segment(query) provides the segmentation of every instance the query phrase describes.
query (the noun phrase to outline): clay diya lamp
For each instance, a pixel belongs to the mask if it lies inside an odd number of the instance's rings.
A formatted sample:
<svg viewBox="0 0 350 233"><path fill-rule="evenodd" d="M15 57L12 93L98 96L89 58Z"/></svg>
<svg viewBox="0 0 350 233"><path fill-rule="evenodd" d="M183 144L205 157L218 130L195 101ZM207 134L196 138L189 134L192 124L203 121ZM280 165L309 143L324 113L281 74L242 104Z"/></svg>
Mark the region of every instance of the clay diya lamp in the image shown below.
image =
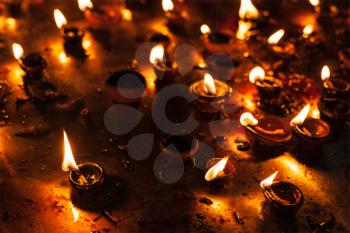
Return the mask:
<svg viewBox="0 0 350 233"><path fill-rule="evenodd" d="M175 70L173 66L173 63L169 61L170 60L166 58L163 45L159 44L152 48L150 55L150 62L153 66L154 73L156 74L156 83L159 84L169 84L173 82L175 78Z"/></svg>
<svg viewBox="0 0 350 233"><path fill-rule="evenodd" d="M162 7L165 13L165 17L167 20L167 26L169 29L171 31L175 33L180 33L180 34L185 32L185 26L187 21L187 17L185 13L185 12L174 9L174 5L172 1L173 0L162 0Z"/></svg>
<svg viewBox="0 0 350 233"><path fill-rule="evenodd" d="M326 99L324 98L319 100L318 104L318 108L320 112L320 117L331 125L333 133L340 133L345 130L344 129L345 122L350 118L350 105L347 101L340 99Z"/></svg>
<svg viewBox="0 0 350 233"><path fill-rule="evenodd" d="M292 183L285 181L273 181L278 172L276 172L269 177L261 181L260 185L263 190L264 197L270 208L273 213L277 214L288 215L292 215L302 206L304 201L304 197L302 192L297 186Z"/></svg>
<svg viewBox="0 0 350 233"><path fill-rule="evenodd" d="M188 161L194 157L194 156L197 152L199 148L199 143L197 139L190 135L168 135L162 139L160 146L162 151L169 157L170 161L175 161L179 154L180 154L183 160L184 161Z"/></svg>
<svg viewBox="0 0 350 233"><path fill-rule="evenodd" d="M250 112L246 112L241 115L240 119L240 123L244 126L249 135L256 141L259 146L268 147L280 147L285 145L292 140L292 131L288 123L281 118L273 115L263 115L257 120Z"/></svg>
<svg viewBox="0 0 350 233"><path fill-rule="evenodd" d="M280 29L267 38L267 42L269 46L269 47L274 53L274 54L278 55L282 57L290 57L295 51L295 47L292 43L285 41L283 41L281 40L285 33L286 32L282 29Z"/></svg>
<svg viewBox="0 0 350 233"><path fill-rule="evenodd" d="M235 168L233 164L229 159L229 156L226 156L222 158L213 158L208 161L206 165L207 170L206 171L205 176L205 180L210 184L208 185L213 185L217 187L221 187L228 183L234 176L235 172Z"/></svg>
<svg viewBox="0 0 350 233"><path fill-rule="evenodd" d="M254 84L258 90L258 92L262 102L264 102L264 100L269 100L270 98L274 98L278 97L283 87L283 84L281 80L270 76L265 76L265 72L263 68L259 66L255 66L250 72L249 77L250 82Z"/></svg>
<svg viewBox="0 0 350 233"><path fill-rule="evenodd" d="M122 70L111 74L107 80L106 80L105 84L107 95L111 98L114 103L119 103L130 104L139 102L143 96L146 86L146 81L143 75L136 71L127 69L126 70Z"/></svg>
<svg viewBox="0 0 350 233"><path fill-rule="evenodd" d="M205 25L202 25L200 29L203 35L202 38L204 44L207 50L212 53L230 53L232 50L234 46L234 41L233 33L227 30L214 31L212 32L208 25L204 24Z"/></svg>
<svg viewBox="0 0 350 233"><path fill-rule="evenodd" d="M204 113L215 113L220 111L223 109L224 103L231 95L233 89L226 83L213 78L209 73L204 73L204 79L193 83L190 87L190 92L195 98L194 102L200 111Z"/></svg>
<svg viewBox="0 0 350 233"><path fill-rule="evenodd" d="M64 45L65 51L72 55L81 56L85 56L85 51L83 47L82 46L82 40L85 32L76 27L72 26L67 26L67 21L65 17L61 11L55 8L54 13L54 17L57 27L60 29L61 35L64 40Z"/></svg>
<svg viewBox="0 0 350 233"><path fill-rule="evenodd" d="M323 81L322 90L322 94L323 98L335 98L348 99L350 95L350 83L344 80L337 78L330 78L331 75L330 70L328 66L324 66L322 69L321 73L321 77Z"/></svg>
<svg viewBox="0 0 350 233"><path fill-rule="evenodd" d="M47 67L47 63L45 59L38 53L31 53L25 56L23 56L23 49L20 44L14 43L12 46L14 56L17 60L19 65L26 74L26 77L37 78L42 76L43 70Z"/></svg>

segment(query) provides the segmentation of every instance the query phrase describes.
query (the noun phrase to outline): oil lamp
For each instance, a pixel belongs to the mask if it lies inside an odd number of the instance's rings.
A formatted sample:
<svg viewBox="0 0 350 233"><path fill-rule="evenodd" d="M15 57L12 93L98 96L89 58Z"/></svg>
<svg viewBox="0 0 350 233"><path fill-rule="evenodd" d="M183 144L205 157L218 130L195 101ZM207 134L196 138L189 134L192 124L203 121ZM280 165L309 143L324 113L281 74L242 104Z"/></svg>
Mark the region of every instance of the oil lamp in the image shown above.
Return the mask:
<svg viewBox="0 0 350 233"><path fill-rule="evenodd" d="M129 104L139 102L144 93L146 86L146 81L143 75L136 71L126 69L128 70L122 70L111 74L105 83L107 95L111 98L114 103L122 103Z"/></svg>
<svg viewBox="0 0 350 233"><path fill-rule="evenodd" d="M76 27L71 26L67 26L67 21L65 17L61 11L55 8L54 13L54 18L57 26L60 30L62 36L64 40L64 47L67 52L73 55L80 56L85 56L85 51L82 45L82 39L84 35L84 31L83 31Z"/></svg>
<svg viewBox="0 0 350 233"><path fill-rule="evenodd" d="M200 110L201 112L208 113L214 113L220 111L223 107L225 100L229 98L232 92L232 88L224 82L215 79L208 73L204 73L204 79L193 83L190 87L190 93L196 97L195 102Z"/></svg>
<svg viewBox="0 0 350 233"><path fill-rule="evenodd" d="M338 98L347 99L350 95L350 83L344 80L337 78L330 78L331 73L329 68L326 64L322 69L321 73L321 77L323 81L323 85L322 94L323 98Z"/></svg>
<svg viewBox="0 0 350 233"><path fill-rule="evenodd" d="M259 95L262 101L267 100L272 97L278 97L283 87L283 85L282 81L273 77L269 76L265 77L265 72L263 68L259 66L255 66L250 72L249 77L250 82L256 85L257 89L258 89Z"/></svg>
<svg viewBox="0 0 350 233"><path fill-rule="evenodd" d="M47 67L47 63L45 59L38 53L31 53L25 56L23 56L23 49L20 44L14 43L13 42L12 47L13 53L15 58L17 59L18 63L22 69L26 73L26 77L36 78L42 76L43 70Z"/></svg>
<svg viewBox="0 0 350 233"><path fill-rule="evenodd" d="M256 29L262 27L267 21L265 16L269 13L267 12L262 13L264 14L260 14L258 10L253 4L251 0L241 0L240 4L239 13L238 29L236 33L236 37L241 40L243 40L248 39L251 33L249 31L252 29Z"/></svg>
<svg viewBox="0 0 350 233"><path fill-rule="evenodd" d="M303 204L304 200L303 194L299 188L295 185L289 182L283 181L274 181L275 177L277 176L278 172L276 172L270 176L262 181L261 180L260 186L263 190L264 196L272 211L277 214L285 214L287 215L292 214L298 210Z"/></svg>
<svg viewBox="0 0 350 233"><path fill-rule="evenodd" d="M344 126L344 124L350 117L350 105L346 100L338 99L334 99L322 98L324 99L320 99L318 103L318 107L320 112L320 117L326 121L330 124L331 124L333 132L342 131Z"/></svg>
<svg viewBox="0 0 350 233"><path fill-rule="evenodd" d="M104 179L104 170L99 164L91 162L85 162L77 165L74 159L70 144L67 135L65 131L63 131L64 141L64 159L62 165L62 171L70 171L69 181L74 190L80 193L98 191L102 184Z"/></svg>
<svg viewBox="0 0 350 233"><path fill-rule="evenodd" d="M184 161L189 161L197 152L199 148L199 143L197 139L190 135L168 135L162 139L160 146L162 151L169 157L172 158L176 158L179 153ZM176 161L175 159L171 161Z"/></svg>
<svg viewBox="0 0 350 233"><path fill-rule="evenodd" d="M272 35L268 37L267 41L269 45L270 49L272 49L272 51L279 55L284 55L289 56L293 54L295 50L295 48L293 44L289 42L283 41L281 40L285 33L286 32L282 29L280 29L272 34Z"/></svg>
<svg viewBox="0 0 350 233"><path fill-rule="evenodd" d="M206 48L212 53L230 53L234 45L234 40L232 32L225 30L216 31L212 32L209 26L205 24L203 24L200 28L200 30L203 35L203 41Z"/></svg>
<svg viewBox="0 0 350 233"><path fill-rule="evenodd" d="M246 112L241 115L240 119L240 123L244 126L247 131L255 140L260 146L272 147L273 146L281 146L287 144L292 138L292 133L291 129L288 124L288 122L286 122L281 118L271 115L263 115L257 120L250 112Z"/></svg>
<svg viewBox="0 0 350 233"><path fill-rule="evenodd" d="M172 1L173 0L162 0L162 7L165 13L165 16L167 20L167 26L172 32L177 33L184 33L185 31L185 25L187 21L187 16L185 12L176 10Z"/></svg>
<svg viewBox="0 0 350 233"><path fill-rule="evenodd" d="M175 78L175 70L173 66L173 63L166 58L163 45L159 44L152 48L150 55L150 62L153 66L153 68L157 78L155 83L162 84L168 84L173 82Z"/></svg>
<svg viewBox="0 0 350 233"><path fill-rule="evenodd" d="M228 182L234 175L235 171L235 168L233 164L229 159L229 156L226 156L222 158L213 158L208 161L206 165L207 169L205 176L205 180L208 182L218 184L224 184Z"/></svg>

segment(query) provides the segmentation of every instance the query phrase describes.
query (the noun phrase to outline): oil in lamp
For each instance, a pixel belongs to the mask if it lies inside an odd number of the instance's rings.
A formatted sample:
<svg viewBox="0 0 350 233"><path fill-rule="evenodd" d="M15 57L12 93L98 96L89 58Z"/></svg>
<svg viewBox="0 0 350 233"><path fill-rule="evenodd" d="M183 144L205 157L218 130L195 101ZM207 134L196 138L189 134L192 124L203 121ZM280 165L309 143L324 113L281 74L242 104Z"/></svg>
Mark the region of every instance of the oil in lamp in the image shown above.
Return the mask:
<svg viewBox="0 0 350 233"><path fill-rule="evenodd" d="M259 66L256 66L251 70L249 75L249 79L251 83L255 84L258 90L261 101L268 100L269 100L269 98L280 96L279 95L283 87L283 84L281 80L270 76L265 77L265 72L263 68Z"/></svg>
<svg viewBox="0 0 350 233"><path fill-rule="evenodd" d="M26 77L35 78L41 77L44 69L47 67L47 63L45 59L38 53L29 53L28 55L24 56L23 55L23 49L20 44L14 43L13 42L12 47L13 53L15 58L17 59L18 63L22 69L26 73Z"/></svg>
<svg viewBox="0 0 350 233"><path fill-rule="evenodd" d="M282 29L280 29L272 34L272 35L268 37L267 41L271 50L276 54L284 56L289 56L293 54L295 50L295 46L292 43L284 41L281 40L285 33L286 32Z"/></svg>
<svg viewBox="0 0 350 233"><path fill-rule="evenodd" d="M193 83L190 87L190 93L196 97L195 102L200 111L204 113L214 113L220 111L223 107L224 102L230 97L232 92L232 88L226 83L213 78L209 73L204 73L204 79Z"/></svg>
<svg viewBox="0 0 350 233"><path fill-rule="evenodd" d="M234 40L232 32L231 32L227 30L214 31L212 32L209 26L205 24L203 24L200 28L200 30L203 35L203 41L205 46L209 52L214 53L230 53L234 45Z"/></svg>
<svg viewBox="0 0 350 233"><path fill-rule="evenodd" d="M85 56L85 51L82 45L82 39L84 35L84 31L83 31L76 27L72 26L67 26L67 21L65 17L61 11L55 8L54 13L54 18L57 26L60 30L62 36L64 40L64 45L65 51L73 55L78 56Z"/></svg>
<svg viewBox="0 0 350 233"><path fill-rule="evenodd" d="M104 179L104 170L99 164L91 162L85 162L77 165L74 159L70 144L67 135L65 131L63 131L64 141L64 159L62 165L62 171L70 171L69 181L71 185L74 189L76 191L80 194L85 193L90 193L96 191L98 191L102 184Z"/></svg>
<svg viewBox="0 0 350 233"><path fill-rule="evenodd" d="M329 67L326 64L322 69L321 73L321 77L323 81L322 96L324 98L338 98L347 99L350 95L350 83L344 80L337 78L330 78L331 74Z"/></svg>
<svg viewBox="0 0 350 233"><path fill-rule="evenodd" d="M260 186L263 190L263 193L268 204L269 204L270 208L274 213L278 214L282 214L289 215L295 212L303 205L304 199L302 191L295 185L289 182L285 181L274 181L275 177L277 176L278 172L276 172L270 176L262 181L261 180Z"/></svg>
<svg viewBox="0 0 350 233"><path fill-rule="evenodd" d="M345 129L343 128L345 123L350 117L350 105L346 100L340 99L334 99L324 98L319 100L318 105L319 110L321 119L322 119L328 122L332 127L333 134L334 133L341 132Z"/></svg>
<svg viewBox="0 0 350 233"><path fill-rule="evenodd" d="M175 70L173 66L173 63L166 58L164 48L162 44L159 44L152 48L150 55L150 62L153 66L153 68L157 78L156 81L157 84L168 84L173 82L175 78Z"/></svg>
<svg viewBox="0 0 350 233"><path fill-rule="evenodd" d="M167 20L167 26L172 32L177 33L184 33L185 31L185 25L187 21L187 16L185 12L175 9L174 5L172 1L173 0L162 0L162 7L165 13L165 16Z"/></svg>
<svg viewBox="0 0 350 233"><path fill-rule="evenodd" d="M229 159L229 156L226 156L222 158L213 158L208 161L206 165L207 169L206 173L205 174L205 180L211 184L219 185L223 185L228 182L233 177L235 173L235 168L233 164Z"/></svg>
<svg viewBox="0 0 350 233"><path fill-rule="evenodd" d="M188 161L194 157L194 156L197 152L199 148L199 143L197 139L190 135L168 135L163 138L160 144L161 149L169 158L176 158L179 153L184 161ZM175 159L173 160L170 161L176 161Z"/></svg>
<svg viewBox="0 0 350 233"><path fill-rule="evenodd" d="M127 69L126 70L122 70L111 74L105 83L107 95L111 98L114 103L120 103L129 104L139 102L143 96L146 86L146 81L143 75L136 71Z"/></svg>
<svg viewBox="0 0 350 233"><path fill-rule="evenodd" d="M250 112L246 112L241 115L240 119L240 123L244 126L248 133L254 138L258 145L266 147L281 146L286 144L291 141L292 137L292 131L287 121L286 123L282 118L272 115L263 115L257 120Z"/></svg>

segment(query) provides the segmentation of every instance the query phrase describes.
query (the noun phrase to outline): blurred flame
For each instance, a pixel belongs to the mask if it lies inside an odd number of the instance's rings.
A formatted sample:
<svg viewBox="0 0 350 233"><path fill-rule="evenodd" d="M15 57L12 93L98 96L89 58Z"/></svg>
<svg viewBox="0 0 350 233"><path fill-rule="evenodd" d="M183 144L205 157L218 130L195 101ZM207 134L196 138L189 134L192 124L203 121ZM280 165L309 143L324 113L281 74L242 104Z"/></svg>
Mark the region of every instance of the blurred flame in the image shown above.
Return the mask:
<svg viewBox="0 0 350 233"><path fill-rule="evenodd" d="M164 57L164 47L161 45L157 45L153 48L152 49L150 55L150 61L153 65L154 64L158 61L162 61Z"/></svg>
<svg viewBox="0 0 350 233"><path fill-rule="evenodd" d="M174 9L174 5L172 1L173 0L162 0L162 7L164 11L172 11Z"/></svg>
<svg viewBox="0 0 350 233"><path fill-rule="evenodd" d="M249 79L251 83L255 83L258 80L263 80L265 77L265 72L263 68L259 66L257 66L255 67L251 70L249 75Z"/></svg>
<svg viewBox="0 0 350 233"><path fill-rule="evenodd" d="M65 64L63 63L67 63L69 58L67 56L64 51L61 51L58 56L60 63Z"/></svg>
<svg viewBox="0 0 350 233"><path fill-rule="evenodd" d="M203 58L201 58L198 63L198 67L202 68L206 68L207 66L207 65Z"/></svg>
<svg viewBox="0 0 350 233"><path fill-rule="evenodd" d="M82 11L84 11L88 9L93 9L93 2L92 4L91 0L78 0L79 9Z"/></svg>
<svg viewBox="0 0 350 233"><path fill-rule="evenodd" d="M70 203L73 217L73 221L76 222L78 221L79 217L79 212L74 206L72 203Z"/></svg>
<svg viewBox="0 0 350 233"><path fill-rule="evenodd" d="M13 54L14 56L17 60L22 57L23 53L24 53L23 49L21 45L17 43L13 43L12 46Z"/></svg>
<svg viewBox="0 0 350 233"><path fill-rule="evenodd" d="M131 21L132 19L132 11L126 8L123 8L121 9L122 19L126 21Z"/></svg>
<svg viewBox="0 0 350 233"><path fill-rule="evenodd" d="M252 26L252 23L248 21L239 20L238 25L238 29L236 33L236 37L241 40L243 40L247 38L248 34L249 31Z"/></svg>
<svg viewBox="0 0 350 233"><path fill-rule="evenodd" d="M204 91L208 94L215 95L216 93L216 89L213 77L208 73L205 73L204 76L204 81L203 85L204 85L203 87Z"/></svg>
<svg viewBox="0 0 350 233"><path fill-rule="evenodd" d="M268 39L268 43L271 44L277 44L284 35L285 33L286 32L282 29L281 29L277 31L271 35Z"/></svg>
<svg viewBox="0 0 350 233"><path fill-rule="evenodd" d="M87 39L84 39L82 45L83 48L86 49L90 48L91 46L91 41Z"/></svg>
<svg viewBox="0 0 350 233"><path fill-rule="evenodd" d="M208 170L205 175L205 180L207 181L211 181L223 175L224 175L224 169L229 158L229 156L227 156L223 158L217 163Z"/></svg>
<svg viewBox="0 0 350 233"><path fill-rule="evenodd" d="M314 28L312 24L309 24L307 25L303 28L303 35L304 37L308 37L312 32L313 34Z"/></svg>
<svg viewBox="0 0 350 233"><path fill-rule="evenodd" d="M320 112L318 108L319 107L317 107L313 109L311 113L312 118L314 118L319 119L320 117Z"/></svg>
<svg viewBox="0 0 350 233"><path fill-rule="evenodd" d="M66 133L67 132L63 131L64 139L64 159L62 165L62 170L65 171L70 171L71 169L75 170L79 170L79 169L74 159L70 144Z"/></svg>
<svg viewBox="0 0 350 233"><path fill-rule="evenodd" d="M1 15L0 20L0 28L3 30L7 30L5 29L11 30L15 30L16 28L16 19L9 17L2 17Z"/></svg>
<svg viewBox="0 0 350 233"><path fill-rule="evenodd" d="M246 112L242 114L240 118L240 123L244 126L252 125L256 125L258 124L258 120L249 112Z"/></svg>
<svg viewBox="0 0 350 233"><path fill-rule="evenodd" d="M309 0L310 4L311 4L316 7L317 6L319 5L319 0Z"/></svg>
<svg viewBox="0 0 350 233"><path fill-rule="evenodd" d="M241 0L241 3L239 11L239 17L242 19L256 19L259 15L259 13L257 9L250 0Z"/></svg>
<svg viewBox="0 0 350 233"><path fill-rule="evenodd" d="M54 12L54 18L57 26L60 30L63 26L67 25L67 21L65 17L62 12L58 9L55 9Z"/></svg>
<svg viewBox="0 0 350 233"><path fill-rule="evenodd" d="M324 66L323 67L321 73L321 79L324 81L330 78L330 70L328 66L326 65Z"/></svg>
<svg viewBox="0 0 350 233"><path fill-rule="evenodd" d="M277 171L270 176L260 182L260 186L262 189L266 189L265 188L270 186L273 182L278 173L278 171Z"/></svg>
<svg viewBox="0 0 350 233"><path fill-rule="evenodd" d="M292 126L301 125L303 123L307 116L310 110L310 104L307 104L291 121L290 124Z"/></svg>
<svg viewBox="0 0 350 233"><path fill-rule="evenodd" d="M202 34L207 34L211 32L211 30L209 26L207 24L203 24L202 26L201 24L200 30Z"/></svg>

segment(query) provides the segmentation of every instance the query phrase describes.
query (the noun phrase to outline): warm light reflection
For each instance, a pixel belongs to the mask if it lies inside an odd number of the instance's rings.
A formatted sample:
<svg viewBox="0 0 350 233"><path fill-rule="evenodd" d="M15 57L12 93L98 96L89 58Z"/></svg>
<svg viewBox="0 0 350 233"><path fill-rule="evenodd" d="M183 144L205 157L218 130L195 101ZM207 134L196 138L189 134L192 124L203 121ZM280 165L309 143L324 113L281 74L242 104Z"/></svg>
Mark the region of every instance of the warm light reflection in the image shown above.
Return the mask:
<svg viewBox="0 0 350 233"><path fill-rule="evenodd" d="M202 26L201 24L200 30L202 34L207 34L211 32L211 30L209 26L205 24L203 24Z"/></svg>
<svg viewBox="0 0 350 233"><path fill-rule="evenodd" d="M313 33L314 29L313 25L311 24L306 25L303 29L303 36L307 38L309 35Z"/></svg>
<svg viewBox="0 0 350 233"><path fill-rule="evenodd" d="M324 81L330 78L330 70L328 66L326 65L324 66L323 67L321 73L321 79Z"/></svg>
<svg viewBox="0 0 350 233"><path fill-rule="evenodd" d="M249 97L244 97L244 107L249 110L252 111L255 109L255 105L254 101L253 101L251 96L247 96Z"/></svg>
<svg viewBox="0 0 350 233"><path fill-rule="evenodd" d="M239 10L239 15L240 19L254 19L258 18L259 14L258 10L257 9L250 0L241 0L241 2Z"/></svg>
<svg viewBox="0 0 350 233"><path fill-rule="evenodd" d="M0 28L2 29L15 30L16 28L16 19L9 17L0 17Z"/></svg>
<svg viewBox="0 0 350 233"><path fill-rule="evenodd" d="M260 186L263 190L264 189L270 186L273 182L278 173L278 171L277 171L270 176L260 182Z"/></svg>
<svg viewBox="0 0 350 233"><path fill-rule="evenodd" d="M54 12L54 18L57 26L60 30L63 26L67 25L67 21L65 17L62 12L58 9L55 9Z"/></svg>
<svg viewBox="0 0 350 233"><path fill-rule="evenodd" d="M215 83L213 78L209 73L205 73L204 76L203 88L206 93L207 94L214 95L216 94L216 90Z"/></svg>
<svg viewBox="0 0 350 233"><path fill-rule="evenodd" d="M299 125L303 124L303 123L307 116L310 110L310 104L307 104L294 118L290 121L290 125L293 126Z"/></svg>
<svg viewBox="0 0 350 233"><path fill-rule="evenodd" d="M60 63L64 64L68 62L69 59L64 51L61 51L58 56Z"/></svg>
<svg viewBox="0 0 350 233"><path fill-rule="evenodd" d="M238 29L236 33L236 37L241 40L243 40L247 38L248 36L249 38L249 31L252 26L252 23L248 21L239 20L238 25Z"/></svg>
<svg viewBox="0 0 350 233"><path fill-rule="evenodd" d="M265 72L263 68L259 66L254 67L250 72L249 75L249 79L251 83L255 83L258 80L263 80L265 77Z"/></svg>
<svg viewBox="0 0 350 233"><path fill-rule="evenodd" d="M91 41L87 39L84 38L82 43L82 47L86 50L91 47Z"/></svg>
<svg viewBox="0 0 350 233"><path fill-rule="evenodd" d="M174 5L172 1L173 0L162 0L162 7L164 11L172 11L174 9Z"/></svg>
<svg viewBox="0 0 350 233"><path fill-rule="evenodd" d="M73 222L77 222L79 218L79 212L74 206L72 203L70 203L73 217Z"/></svg>
<svg viewBox="0 0 350 233"><path fill-rule="evenodd" d="M314 118L319 119L320 117L320 112L317 106L311 111L311 115L313 119Z"/></svg>
<svg viewBox="0 0 350 233"><path fill-rule="evenodd" d="M310 4L311 4L316 7L317 6L319 5L319 0L309 0Z"/></svg>
<svg viewBox="0 0 350 233"><path fill-rule="evenodd" d="M78 0L79 9L82 11L84 11L88 9L93 9L93 5L91 1L92 0Z"/></svg>
<svg viewBox="0 0 350 233"><path fill-rule="evenodd" d="M281 29L277 31L271 35L268 39L268 43L271 44L276 44L280 41L283 36L284 36L285 32L283 29Z"/></svg>
<svg viewBox="0 0 350 233"><path fill-rule="evenodd" d="M240 123L244 126L252 125L256 125L258 124L258 120L249 112L246 112L242 114L240 118Z"/></svg>
<svg viewBox="0 0 350 233"><path fill-rule="evenodd" d="M207 66L207 65L203 58L200 58L198 64L197 63L198 67L202 68L206 68Z"/></svg>
<svg viewBox="0 0 350 233"><path fill-rule="evenodd" d="M217 163L208 170L205 175L205 180L207 181L211 181L219 177L224 175L224 169L229 158L229 156L227 156L223 158Z"/></svg>
<svg viewBox="0 0 350 233"><path fill-rule="evenodd" d="M161 45L157 45L153 48L152 49L150 55L150 61L152 64L156 64L158 62L163 60L164 56L164 47Z"/></svg>
<svg viewBox="0 0 350 233"><path fill-rule="evenodd" d="M122 18L124 21L131 21L132 19L132 11L126 8L122 8L121 10Z"/></svg>
<svg viewBox="0 0 350 233"><path fill-rule="evenodd" d="M17 43L13 43L12 46L13 54L14 56L17 60L22 57L24 52L22 47L21 45Z"/></svg>
<svg viewBox="0 0 350 233"><path fill-rule="evenodd" d="M65 171L75 170L79 170L79 169L74 159L74 158L69 141L67 135L65 131L63 131L64 141L64 159L62 165L62 170Z"/></svg>

